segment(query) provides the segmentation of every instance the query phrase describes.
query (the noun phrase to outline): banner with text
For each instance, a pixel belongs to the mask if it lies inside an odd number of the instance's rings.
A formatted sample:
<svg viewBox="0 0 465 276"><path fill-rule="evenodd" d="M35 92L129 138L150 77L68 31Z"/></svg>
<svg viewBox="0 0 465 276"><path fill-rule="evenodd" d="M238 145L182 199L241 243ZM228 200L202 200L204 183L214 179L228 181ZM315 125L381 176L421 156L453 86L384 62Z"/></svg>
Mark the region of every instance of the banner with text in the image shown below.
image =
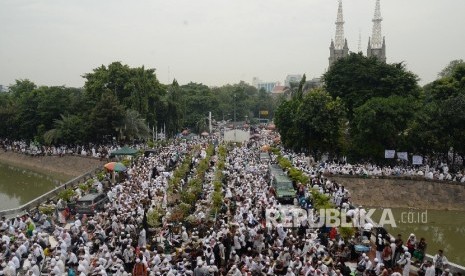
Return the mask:
<svg viewBox="0 0 465 276"><path fill-rule="evenodd" d="M397 152L397 155L398 159L403 160L409 161L408 160L408 153L406 152Z"/></svg>
<svg viewBox="0 0 465 276"><path fill-rule="evenodd" d="M423 157L418 155L414 155L412 158L412 164L415 165L422 165L423 163Z"/></svg>
<svg viewBox="0 0 465 276"><path fill-rule="evenodd" d="M385 150L385 158L387 159L391 159L395 157L395 150Z"/></svg>

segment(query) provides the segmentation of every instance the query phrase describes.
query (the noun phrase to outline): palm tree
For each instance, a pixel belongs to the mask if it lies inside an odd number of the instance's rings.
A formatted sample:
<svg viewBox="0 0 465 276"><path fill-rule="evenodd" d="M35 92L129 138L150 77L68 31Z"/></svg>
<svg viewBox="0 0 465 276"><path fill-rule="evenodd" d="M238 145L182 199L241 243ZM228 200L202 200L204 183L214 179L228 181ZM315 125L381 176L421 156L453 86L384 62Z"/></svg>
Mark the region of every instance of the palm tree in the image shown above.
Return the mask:
<svg viewBox="0 0 465 276"><path fill-rule="evenodd" d="M150 137L150 129L146 123L145 119L141 118L140 114L136 111L131 109L127 109L125 113L121 125L117 129L120 133L122 139L124 136L124 140L131 140L136 138L140 139L142 138L146 138Z"/></svg>
<svg viewBox="0 0 465 276"><path fill-rule="evenodd" d="M77 142L81 142L85 132L81 117L80 119L77 115L61 115L61 119L54 119L54 128L49 130L45 132L43 137L46 144L56 143L60 142L68 144Z"/></svg>

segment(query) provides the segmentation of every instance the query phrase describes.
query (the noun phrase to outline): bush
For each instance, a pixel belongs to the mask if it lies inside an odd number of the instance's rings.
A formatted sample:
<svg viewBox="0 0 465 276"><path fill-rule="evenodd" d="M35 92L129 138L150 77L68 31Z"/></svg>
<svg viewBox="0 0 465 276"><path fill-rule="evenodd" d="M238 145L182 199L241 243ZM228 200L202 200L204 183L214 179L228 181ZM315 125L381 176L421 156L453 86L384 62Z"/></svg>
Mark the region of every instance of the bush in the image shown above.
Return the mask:
<svg viewBox="0 0 465 276"><path fill-rule="evenodd" d="M62 190L58 193L58 198L64 200L65 202L69 202L75 195L75 191L73 189L69 188L68 189Z"/></svg>
<svg viewBox="0 0 465 276"><path fill-rule="evenodd" d="M184 202L181 202L177 207L183 212L184 216L187 216L190 212L192 210L192 206L191 205Z"/></svg>
<svg viewBox="0 0 465 276"><path fill-rule="evenodd" d="M131 160L129 159L123 159L121 162L124 166L129 167L131 164Z"/></svg>
<svg viewBox="0 0 465 276"><path fill-rule="evenodd" d="M52 215L55 209L55 206L53 205L44 205L46 204L39 206L39 208L38 208L40 212L41 213L47 215Z"/></svg>
<svg viewBox="0 0 465 276"><path fill-rule="evenodd" d="M308 183L309 181L308 177L303 174L303 172L295 168L290 168L289 173L289 177L293 180L300 183L304 184L304 185Z"/></svg>
<svg viewBox="0 0 465 276"><path fill-rule="evenodd" d="M191 191L193 190L186 190L181 193L181 201L187 204L193 205L196 202L197 198L196 194Z"/></svg>
<svg viewBox="0 0 465 276"><path fill-rule="evenodd" d="M147 222L149 226L153 227L157 227L161 225L161 219L163 216L163 214L160 209L153 209L153 210L148 212L147 215Z"/></svg>
<svg viewBox="0 0 465 276"><path fill-rule="evenodd" d="M78 186L80 190L84 191L82 192L86 192L93 186L86 183L88 182L84 183L83 183Z"/></svg>
<svg viewBox="0 0 465 276"><path fill-rule="evenodd" d="M102 171L98 173L97 176L98 181L100 181L100 182L104 180L105 178L105 173L106 172Z"/></svg>
<svg viewBox="0 0 465 276"><path fill-rule="evenodd" d="M339 231L340 235L346 243L351 237L353 237L355 233L355 229L352 227L339 227Z"/></svg>
<svg viewBox="0 0 465 276"><path fill-rule="evenodd" d="M312 197L313 201L313 205L316 210L334 208L334 207L330 200L330 197L326 195L320 193L316 190L313 189L311 192Z"/></svg>
<svg viewBox="0 0 465 276"><path fill-rule="evenodd" d="M213 208L214 208L216 212L220 209L223 203L223 196L221 192L214 192L212 196L212 198Z"/></svg>
<svg viewBox="0 0 465 276"><path fill-rule="evenodd" d="M291 167L292 167L292 163L287 159L281 156L278 156L277 161L278 159L278 164L280 165L283 170L285 170Z"/></svg>

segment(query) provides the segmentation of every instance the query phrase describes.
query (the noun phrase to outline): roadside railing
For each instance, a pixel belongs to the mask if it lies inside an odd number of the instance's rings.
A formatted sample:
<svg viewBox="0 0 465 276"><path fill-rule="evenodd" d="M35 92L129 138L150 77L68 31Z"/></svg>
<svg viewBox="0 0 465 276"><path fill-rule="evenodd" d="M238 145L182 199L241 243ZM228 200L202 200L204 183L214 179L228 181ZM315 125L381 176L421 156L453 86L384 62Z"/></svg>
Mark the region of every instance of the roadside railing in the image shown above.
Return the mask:
<svg viewBox="0 0 465 276"><path fill-rule="evenodd" d="M90 179L96 175L96 173L102 170L102 166L100 165L93 169L82 175L70 180L69 181L38 197L19 207L0 211L0 217L4 216L6 217L10 217L22 214L39 207L41 204L46 202L56 197L60 191L69 188L73 188L78 186L78 184L83 183L89 179Z"/></svg>

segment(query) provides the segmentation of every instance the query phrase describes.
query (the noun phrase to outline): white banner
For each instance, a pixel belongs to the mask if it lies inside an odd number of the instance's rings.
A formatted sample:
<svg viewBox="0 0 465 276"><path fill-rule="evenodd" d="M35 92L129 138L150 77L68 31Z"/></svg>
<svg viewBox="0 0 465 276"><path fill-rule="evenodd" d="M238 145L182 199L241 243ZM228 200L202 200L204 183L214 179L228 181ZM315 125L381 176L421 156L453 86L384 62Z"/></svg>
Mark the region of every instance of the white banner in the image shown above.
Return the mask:
<svg viewBox="0 0 465 276"><path fill-rule="evenodd" d="M395 150L385 150L385 157L386 159L390 158L394 158L395 154Z"/></svg>
<svg viewBox="0 0 465 276"><path fill-rule="evenodd" d="M414 155L412 158L412 164L415 165L422 165L423 163L423 157L418 155Z"/></svg>
<svg viewBox="0 0 465 276"><path fill-rule="evenodd" d="M409 161L408 160L408 153L406 152L397 152L397 155L398 159L403 160Z"/></svg>

